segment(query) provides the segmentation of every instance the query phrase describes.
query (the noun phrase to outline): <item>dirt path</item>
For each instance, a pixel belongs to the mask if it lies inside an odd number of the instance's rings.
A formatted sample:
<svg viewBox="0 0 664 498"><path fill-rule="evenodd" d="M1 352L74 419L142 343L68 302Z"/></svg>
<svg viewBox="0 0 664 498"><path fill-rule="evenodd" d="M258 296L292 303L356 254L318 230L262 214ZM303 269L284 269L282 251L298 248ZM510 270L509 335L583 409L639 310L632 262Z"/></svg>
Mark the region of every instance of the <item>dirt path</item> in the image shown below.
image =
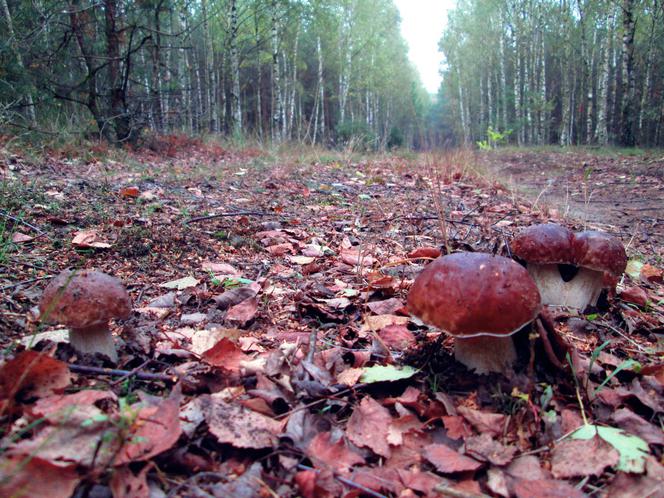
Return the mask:
<svg viewBox="0 0 664 498"><path fill-rule="evenodd" d="M661 151L635 156L600 154L587 151L561 151L505 150L480 154L480 161L498 180L536 204L577 220L589 228L597 228L617 233L646 259L664 258L664 155Z"/></svg>

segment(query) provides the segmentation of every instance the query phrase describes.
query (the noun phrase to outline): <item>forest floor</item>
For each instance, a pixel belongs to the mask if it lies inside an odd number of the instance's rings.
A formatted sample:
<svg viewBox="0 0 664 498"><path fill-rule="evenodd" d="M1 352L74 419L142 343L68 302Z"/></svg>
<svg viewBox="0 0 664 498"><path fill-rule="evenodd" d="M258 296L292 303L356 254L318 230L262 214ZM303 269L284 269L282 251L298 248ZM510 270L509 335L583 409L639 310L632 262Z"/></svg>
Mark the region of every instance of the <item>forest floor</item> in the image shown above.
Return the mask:
<svg viewBox="0 0 664 498"><path fill-rule="evenodd" d="M234 150L174 137L137 152L109 153L104 148L56 149L32 155L11 145L0 148L0 342L4 359L0 373L0 495L18 497L201 497L450 496L454 497L657 496L664 484L663 385L664 285L662 281L662 157L523 150L365 156L304 150L277 153L249 148ZM526 226L548 222L608 231L623 240L631 262L616 291L584 314L559 309L552 312L555 330L514 336L520 357L511 375L475 375L453 359L453 340L411 319L405 306L409 287L429 260L446 249L509 254L510 237ZM132 317L113 325L120 357L116 366L99 356L77 354L65 341L64 329L39 322L38 303L48 280L65 268L94 268L119 277L133 300Z"/></svg>

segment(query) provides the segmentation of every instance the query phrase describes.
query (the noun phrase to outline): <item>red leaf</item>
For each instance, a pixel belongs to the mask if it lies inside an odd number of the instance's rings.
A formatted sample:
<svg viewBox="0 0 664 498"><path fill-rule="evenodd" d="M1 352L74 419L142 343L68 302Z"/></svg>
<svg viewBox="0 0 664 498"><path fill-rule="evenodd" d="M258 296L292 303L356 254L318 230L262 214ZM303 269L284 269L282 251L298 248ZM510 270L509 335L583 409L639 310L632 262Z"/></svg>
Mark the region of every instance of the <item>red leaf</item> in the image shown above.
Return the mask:
<svg viewBox="0 0 664 498"><path fill-rule="evenodd" d="M152 465L146 465L136 476L128 466L123 466L115 469L111 478L109 485L114 498L150 498L150 490L147 481L147 473L152 467Z"/></svg>
<svg viewBox="0 0 664 498"><path fill-rule="evenodd" d="M0 367L0 399L7 398L19 398L23 399L35 397L44 397L64 390L71 383L71 376L68 365L45 354L31 350L27 350L18 354L14 359L10 360Z"/></svg>
<svg viewBox="0 0 664 498"><path fill-rule="evenodd" d="M503 433L506 417L505 415L480 411L462 406L458 408L459 413L480 433L487 433L493 436L497 436Z"/></svg>
<svg viewBox="0 0 664 498"><path fill-rule="evenodd" d="M50 462L33 455L16 454L12 455L5 454L0 459L0 496L16 498L69 498L73 493L80 479L74 466L63 467L54 465Z"/></svg>
<svg viewBox="0 0 664 498"><path fill-rule="evenodd" d="M312 439L307 449L306 453L318 467L322 464L341 474L348 474L351 467L357 464L363 464L365 461L362 456L349 449L341 437L335 443L331 442L331 432L321 432Z"/></svg>
<svg viewBox="0 0 664 498"><path fill-rule="evenodd" d="M443 444L432 444L424 448L424 457L436 467L439 472L448 473L472 471L479 469L483 464L463 455Z"/></svg>
<svg viewBox="0 0 664 498"><path fill-rule="evenodd" d="M223 368L230 371L239 371L241 362L248 360L250 358L233 342L227 338L223 338L211 348L204 352L202 356L203 361L211 365Z"/></svg>
<svg viewBox="0 0 664 498"><path fill-rule="evenodd" d="M408 253L407 257L410 259L433 259L437 258L441 256L441 252L438 248L432 247L420 247Z"/></svg>
<svg viewBox="0 0 664 498"><path fill-rule="evenodd" d="M412 332L404 325L390 325L380 330L378 334L387 347L398 350L405 350L415 345L416 344L416 340Z"/></svg>
<svg viewBox="0 0 664 498"><path fill-rule="evenodd" d="M247 299L236 305L229 308L226 317L226 321L232 322L240 327L245 325L254 318L257 312L258 303L257 298L253 297L248 299Z"/></svg>
<svg viewBox="0 0 664 498"><path fill-rule="evenodd" d="M115 460L114 465L120 465L135 461L142 461L147 460L171 448L178 440L182 431L179 418L179 412L181 396L179 387L176 387L167 399L152 397L148 398L145 402L132 426L129 437L126 439Z"/></svg>
<svg viewBox="0 0 664 498"><path fill-rule="evenodd" d="M551 469L554 476L559 479L564 479L576 477L599 476L607 466L616 465L619 461L619 454L612 446L596 435L593 439L583 440L576 440L570 439L564 440L555 447L552 453Z"/></svg>

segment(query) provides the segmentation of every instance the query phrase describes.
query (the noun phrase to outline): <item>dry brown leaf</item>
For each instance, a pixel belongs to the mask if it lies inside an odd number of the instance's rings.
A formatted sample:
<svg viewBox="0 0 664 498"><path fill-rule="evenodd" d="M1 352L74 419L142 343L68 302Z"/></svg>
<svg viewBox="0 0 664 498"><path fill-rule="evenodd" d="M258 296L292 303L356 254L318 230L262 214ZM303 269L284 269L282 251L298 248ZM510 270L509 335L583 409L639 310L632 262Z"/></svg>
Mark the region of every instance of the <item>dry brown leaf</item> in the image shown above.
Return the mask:
<svg viewBox="0 0 664 498"><path fill-rule="evenodd" d="M599 476L606 467L618 464L619 460L619 453L610 445L600 437L596 436L588 440L568 439L557 444L552 453L551 468L554 478L565 479L574 477Z"/></svg>
<svg viewBox="0 0 664 498"><path fill-rule="evenodd" d="M114 469L109 485L114 498L150 498L150 490L147 481L147 473L153 466L148 464L135 475L128 465Z"/></svg>
<svg viewBox="0 0 664 498"><path fill-rule="evenodd" d="M371 448L375 453L384 457L389 457L390 453L390 448L387 439L390 425L392 418L388 410L372 398L367 395L355 408L347 424L346 433L350 440L352 442L358 446Z"/></svg>
<svg viewBox="0 0 664 498"><path fill-rule="evenodd" d="M71 376L68 366L64 363L51 357L46 354L37 352L33 350L27 350L20 353L0 367L0 400L6 398L25 399L48 396L62 391L71 383Z"/></svg>
<svg viewBox="0 0 664 498"><path fill-rule="evenodd" d="M487 433L494 437L502 434L505 427L505 423L507 419L505 415L494 413L484 412L466 407L460 406L457 411L480 433Z"/></svg>
<svg viewBox="0 0 664 498"><path fill-rule="evenodd" d="M258 301L254 296L240 303L229 308L225 318L227 321L237 325L237 326L242 327L252 320L253 320L257 312L258 306Z"/></svg>
<svg viewBox="0 0 664 498"><path fill-rule="evenodd" d="M504 466L511 462L517 451L516 446L505 446L493 439L490 435L485 433L478 436L474 436L466 438L465 443L466 454L467 454L481 461L487 461L498 466Z"/></svg>
<svg viewBox="0 0 664 498"><path fill-rule="evenodd" d="M378 332L379 336L388 348L402 351L414 346L417 342L412 332L404 325L389 325Z"/></svg>
<svg viewBox="0 0 664 498"><path fill-rule="evenodd" d="M585 494L566 482L548 479L532 480L520 480L516 479L514 483L514 492L518 498L586 498Z"/></svg>
<svg viewBox="0 0 664 498"><path fill-rule="evenodd" d="M35 238L31 236L24 233L18 231L13 233L11 241L16 244L22 243L26 243L31 241Z"/></svg>
<svg viewBox="0 0 664 498"><path fill-rule="evenodd" d="M281 432L281 424L275 420L238 404L230 403L210 395L204 395L199 398L203 404L202 408L210 431L220 443L226 443L238 448L247 448L258 449L272 447L276 442L276 435Z"/></svg>
<svg viewBox="0 0 664 498"><path fill-rule="evenodd" d="M74 234L74 237L71 242L74 247L81 248L96 248L101 249L110 248L111 244L104 242L98 232L94 230L89 230L85 231L79 231Z"/></svg>
<svg viewBox="0 0 664 498"><path fill-rule="evenodd" d="M243 352L238 345L226 337L224 337L211 348L204 352L202 356L202 360L211 365L223 368L227 370L236 372L240 370L241 363L251 358Z"/></svg>

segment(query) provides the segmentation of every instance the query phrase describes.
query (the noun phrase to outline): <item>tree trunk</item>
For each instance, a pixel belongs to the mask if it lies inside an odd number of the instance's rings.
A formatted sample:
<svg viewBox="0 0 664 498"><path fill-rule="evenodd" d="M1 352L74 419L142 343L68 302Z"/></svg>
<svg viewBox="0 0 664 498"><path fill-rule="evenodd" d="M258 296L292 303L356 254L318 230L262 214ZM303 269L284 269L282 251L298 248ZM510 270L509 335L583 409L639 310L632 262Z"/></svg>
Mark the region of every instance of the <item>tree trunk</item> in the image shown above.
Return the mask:
<svg viewBox="0 0 664 498"><path fill-rule="evenodd" d="M271 40L272 44L272 64L271 68L272 104L272 137L274 141L280 142L282 139L282 127L283 101L281 92L279 58L278 19L278 13L277 9L278 5L277 0L272 0Z"/></svg>
<svg viewBox="0 0 664 498"><path fill-rule="evenodd" d="M635 145L634 114L635 96L634 53L635 21L634 16L634 0L623 0L622 7L622 21L623 29L622 52L623 89L621 113L621 144L625 146L631 146Z"/></svg>
<svg viewBox="0 0 664 498"><path fill-rule="evenodd" d="M614 9L610 6L606 22L606 36L600 54L601 74L599 80L596 137L598 144L605 146L608 142L609 135L608 130L609 89L610 85L611 61L611 55L613 42L614 16Z"/></svg>
<svg viewBox="0 0 664 498"><path fill-rule="evenodd" d="M104 0L105 25L110 91L110 102L112 126L115 133L115 139L119 142L124 142L130 138L131 130L130 117L127 109L124 83L121 66L120 51L120 38L116 23L118 14L117 11L117 0Z"/></svg>
<svg viewBox="0 0 664 498"><path fill-rule="evenodd" d="M238 54L237 42L238 28L238 18L236 0L231 0L230 25L230 48L231 82L231 92L230 96L231 100L232 131L235 136L239 136L242 131L242 116L240 96L240 78Z"/></svg>

